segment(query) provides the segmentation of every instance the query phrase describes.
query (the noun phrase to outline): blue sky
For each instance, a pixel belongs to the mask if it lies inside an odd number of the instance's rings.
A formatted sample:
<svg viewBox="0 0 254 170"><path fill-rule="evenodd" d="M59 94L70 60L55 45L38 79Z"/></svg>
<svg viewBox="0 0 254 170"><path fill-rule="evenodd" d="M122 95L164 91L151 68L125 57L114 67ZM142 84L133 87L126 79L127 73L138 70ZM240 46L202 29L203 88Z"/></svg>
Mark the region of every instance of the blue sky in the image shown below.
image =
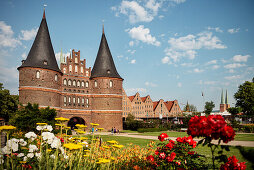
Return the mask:
<svg viewBox="0 0 254 170"><path fill-rule="evenodd" d="M45 1L25 0L6 0L0 2L0 82L4 83L4 87L11 90L11 94L18 94L18 72L16 68L21 65L21 60L26 58L32 44L42 17L43 5L46 4L46 17L55 53L58 59L62 47L64 55L69 53L70 49L81 50L81 59L85 58L88 66L92 67L96 57L100 41L103 22L105 26L105 32L118 72L124 79L124 88L129 96L138 92L143 96L149 94L153 100L172 100L177 99L182 107L188 102L197 106L198 110L202 110L204 101L214 101L215 105L215 111L219 109L221 90L228 89L229 103L234 106L235 101L233 96L240 84L247 80L251 80L254 75L254 24L253 20L254 14L254 2L250 0L145 0L92 0L88 1L80 0L71 1L65 0ZM202 90L204 94L204 100L201 95Z"/></svg>

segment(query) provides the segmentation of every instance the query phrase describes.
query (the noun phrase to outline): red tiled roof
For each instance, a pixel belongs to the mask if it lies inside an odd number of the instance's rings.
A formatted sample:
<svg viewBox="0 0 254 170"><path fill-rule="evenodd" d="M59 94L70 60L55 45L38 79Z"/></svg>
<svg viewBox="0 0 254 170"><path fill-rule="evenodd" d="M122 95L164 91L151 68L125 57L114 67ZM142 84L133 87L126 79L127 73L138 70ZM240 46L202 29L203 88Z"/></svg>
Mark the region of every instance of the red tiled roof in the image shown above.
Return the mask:
<svg viewBox="0 0 254 170"><path fill-rule="evenodd" d="M146 102L144 101L146 100L148 96L144 97L141 97L142 102Z"/></svg>
<svg viewBox="0 0 254 170"><path fill-rule="evenodd" d="M133 96L128 96L128 98L130 99L131 103L135 97L135 95Z"/></svg>
<svg viewBox="0 0 254 170"><path fill-rule="evenodd" d="M155 110L155 109L159 103L159 101L155 101L154 103L153 101L153 110Z"/></svg>
<svg viewBox="0 0 254 170"><path fill-rule="evenodd" d="M168 101L164 102L164 103L168 110L170 112L173 106L174 102L175 101Z"/></svg>

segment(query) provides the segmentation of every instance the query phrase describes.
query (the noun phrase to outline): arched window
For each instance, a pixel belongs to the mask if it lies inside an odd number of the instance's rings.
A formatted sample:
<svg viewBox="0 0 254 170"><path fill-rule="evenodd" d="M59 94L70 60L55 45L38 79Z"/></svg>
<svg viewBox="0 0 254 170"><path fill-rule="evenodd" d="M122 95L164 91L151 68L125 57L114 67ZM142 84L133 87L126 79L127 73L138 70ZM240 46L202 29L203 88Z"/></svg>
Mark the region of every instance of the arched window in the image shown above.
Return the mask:
<svg viewBox="0 0 254 170"><path fill-rule="evenodd" d="M86 104L88 108L89 103L89 99L87 97L86 100Z"/></svg>
<svg viewBox="0 0 254 170"><path fill-rule="evenodd" d="M87 70L86 72L86 76L89 76L89 71Z"/></svg>
<svg viewBox="0 0 254 170"><path fill-rule="evenodd" d="M73 80L73 83L72 83L75 88L76 86L76 82L77 81Z"/></svg>
<svg viewBox="0 0 254 170"><path fill-rule="evenodd" d="M80 98L77 98L77 103L80 104Z"/></svg>
<svg viewBox="0 0 254 170"><path fill-rule="evenodd" d="M39 79L40 77L40 71L36 71L36 78Z"/></svg>
<svg viewBox="0 0 254 170"><path fill-rule="evenodd" d="M75 70L76 74L78 71L78 67L79 66L75 65Z"/></svg>
<svg viewBox="0 0 254 170"><path fill-rule="evenodd" d="M76 100L75 96L74 98L73 96L73 102L75 105Z"/></svg>
<svg viewBox="0 0 254 170"><path fill-rule="evenodd" d="M80 81L78 79L77 83L77 87L80 87Z"/></svg>
<svg viewBox="0 0 254 170"><path fill-rule="evenodd" d="M81 87L84 87L84 81L81 82Z"/></svg>
<svg viewBox="0 0 254 170"><path fill-rule="evenodd" d="M69 65L69 72L72 72L72 65Z"/></svg>
<svg viewBox="0 0 254 170"><path fill-rule="evenodd" d="M68 86L71 86L72 84L72 82L69 78L68 82Z"/></svg>
<svg viewBox="0 0 254 170"><path fill-rule="evenodd" d="M89 86L89 82L87 80L86 82L86 88L90 87Z"/></svg>
<svg viewBox="0 0 254 170"><path fill-rule="evenodd" d="M65 79L64 78L63 83L66 87L67 84L67 80Z"/></svg>
<svg viewBox="0 0 254 170"><path fill-rule="evenodd" d="M97 81L94 81L94 86L97 87L98 86Z"/></svg>
<svg viewBox="0 0 254 170"><path fill-rule="evenodd" d="M113 87L113 81L111 79L109 83L110 88Z"/></svg>
<svg viewBox="0 0 254 170"><path fill-rule="evenodd" d="M55 81L58 81L58 75L56 73L55 77Z"/></svg>
<svg viewBox="0 0 254 170"><path fill-rule="evenodd" d="M83 66L81 66L80 71L81 69L81 73L83 73Z"/></svg>
<svg viewBox="0 0 254 170"><path fill-rule="evenodd" d="M67 99L65 95L64 97L64 103L68 102L67 101Z"/></svg>
<svg viewBox="0 0 254 170"><path fill-rule="evenodd" d="M63 68L63 72L65 75L66 71L66 68Z"/></svg>
<svg viewBox="0 0 254 170"><path fill-rule="evenodd" d="M79 58L75 57L75 63L78 63L78 59Z"/></svg>
<svg viewBox="0 0 254 170"><path fill-rule="evenodd" d="M82 104L84 104L84 98L82 98Z"/></svg>
<svg viewBox="0 0 254 170"><path fill-rule="evenodd" d="M71 97L69 97L68 100L69 103L71 103Z"/></svg>

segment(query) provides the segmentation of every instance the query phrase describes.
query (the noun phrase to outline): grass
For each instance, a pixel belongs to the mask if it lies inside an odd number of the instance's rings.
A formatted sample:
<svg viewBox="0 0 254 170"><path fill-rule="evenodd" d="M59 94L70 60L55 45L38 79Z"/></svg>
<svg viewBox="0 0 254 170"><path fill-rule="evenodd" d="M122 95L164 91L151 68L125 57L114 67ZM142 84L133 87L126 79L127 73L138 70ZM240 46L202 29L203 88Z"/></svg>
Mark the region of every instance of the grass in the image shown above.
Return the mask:
<svg viewBox="0 0 254 170"><path fill-rule="evenodd" d="M136 132L137 134L135 135L151 136L158 136L162 133L167 133L169 137L181 137L188 136L187 132L183 132L169 131L154 132L150 132L138 133L137 131L132 131L132 133ZM237 133L235 137L235 141L254 141L254 135L253 133L247 134L243 134Z"/></svg>
<svg viewBox="0 0 254 170"><path fill-rule="evenodd" d="M102 137L103 141L111 140L115 140L122 144L126 146L130 143L133 143L134 145L138 145L142 147L146 147L150 142L151 141L153 141L154 140L146 139L133 138L127 137L117 136L105 135L100 136ZM226 154L228 157L231 156L235 155L240 162L246 162L247 170L252 169L251 167L252 165L251 161L250 161L243 157L238 148L236 147L232 147L234 146L230 147L230 151L227 151L223 154ZM209 147L198 145L194 150L198 152L198 153L206 156L209 163L212 163L211 156L211 152ZM172 134L180 133L182 137L183 136L185 132L172 132ZM243 148L246 150L250 150L254 151L254 148L242 147ZM154 142L159 143L161 142L157 140ZM223 163L219 163L219 165L221 164ZM153 133L155 133L154 131Z"/></svg>

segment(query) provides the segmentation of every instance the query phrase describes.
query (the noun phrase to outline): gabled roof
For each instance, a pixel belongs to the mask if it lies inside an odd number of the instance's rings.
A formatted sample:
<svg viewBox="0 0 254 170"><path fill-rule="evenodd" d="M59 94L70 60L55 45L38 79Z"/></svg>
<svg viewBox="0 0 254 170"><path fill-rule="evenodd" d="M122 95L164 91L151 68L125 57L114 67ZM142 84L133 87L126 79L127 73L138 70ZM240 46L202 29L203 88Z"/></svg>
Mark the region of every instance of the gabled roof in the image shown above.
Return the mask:
<svg viewBox="0 0 254 170"><path fill-rule="evenodd" d="M160 101L157 101L153 102L153 110L155 110L158 105Z"/></svg>
<svg viewBox="0 0 254 170"><path fill-rule="evenodd" d="M107 42L106 37L104 33L104 27L99 48L95 62L93 68L91 72L91 78L102 77L118 78L122 79L120 75L118 73L115 66L110 50Z"/></svg>
<svg viewBox="0 0 254 170"><path fill-rule="evenodd" d="M141 97L142 102L146 102L144 101L146 100L148 96L144 96L146 97Z"/></svg>
<svg viewBox="0 0 254 170"><path fill-rule="evenodd" d="M135 97L135 95L133 96L128 96L128 98L130 99L131 103Z"/></svg>
<svg viewBox="0 0 254 170"><path fill-rule="evenodd" d="M174 101L168 101L164 102L164 103L168 110L170 112L174 104Z"/></svg>
<svg viewBox="0 0 254 170"><path fill-rule="evenodd" d="M47 69L56 71L61 73L61 71L58 66L55 56L53 48L51 41L49 32L46 20L45 14L45 10L44 9L43 17L39 28L35 39L28 55L26 59L18 69L24 67L44 68Z"/></svg>

